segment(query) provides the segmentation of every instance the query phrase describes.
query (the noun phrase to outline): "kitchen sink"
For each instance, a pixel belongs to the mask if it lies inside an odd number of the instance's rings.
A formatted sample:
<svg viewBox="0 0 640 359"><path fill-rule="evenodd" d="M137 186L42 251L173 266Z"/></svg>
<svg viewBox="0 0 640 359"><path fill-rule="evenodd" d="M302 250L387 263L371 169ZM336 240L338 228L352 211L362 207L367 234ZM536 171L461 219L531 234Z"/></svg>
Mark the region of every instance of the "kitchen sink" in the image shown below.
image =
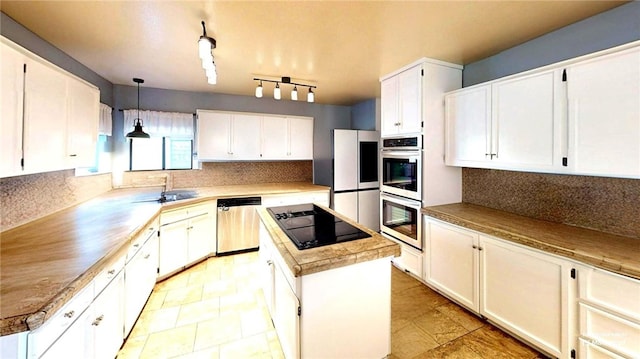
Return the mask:
<svg viewBox="0 0 640 359"><path fill-rule="evenodd" d="M186 199L197 198L198 196L197 192L192 190L173 190L169 191L164 191L159 194L160 195L149 198L136 199L136 200L132 202L156 202L163 203Z"/></svg>

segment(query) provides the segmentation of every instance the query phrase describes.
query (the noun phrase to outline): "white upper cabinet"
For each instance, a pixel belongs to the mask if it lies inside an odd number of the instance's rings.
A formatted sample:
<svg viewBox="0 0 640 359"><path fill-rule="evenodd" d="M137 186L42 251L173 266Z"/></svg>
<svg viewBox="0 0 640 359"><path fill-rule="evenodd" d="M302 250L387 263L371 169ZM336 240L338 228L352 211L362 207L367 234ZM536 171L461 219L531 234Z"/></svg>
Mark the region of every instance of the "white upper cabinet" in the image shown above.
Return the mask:
<svg viewBox="0 0 640 359"><path fill-rule="evenodd" d="M445 100L446 106L447 164L451 165L473 167L533 170L549 170L561 165L559 136L561 123L556 115L555 94L561 80L561 71L552 70L530 75L473 87L448 94Z"/></svg>
<svg viewBox="0 0 640 359"><path fill-rule="evenodd" d="M299 118L289 117L289 149L288 158L294 160L313 160L313 131L314 123L313 118Z"/></svg>
<svg viewBox="0 0 640 359"><path fill-rule="evenodd" d="M200 160L221 160L230 159L230 144L231 122L231 113L203 111L197 110L197 153Z"/></svg>
<svg viewBox="0 0 640 359"><path fill-rule="evenodd" d="M289 137L289 126L287 126L288 119L277 116L262 116L262 159L267 160L285 158L289 153L288 139Z"/></svg>
<svg viewBox="0 0 640 359"><path fill-rule="evenodd" d="M67 80L64 74L53 69L37 61L26 59L27 72L25 77L24 118L24 173L31 173L52 171L67 168L66 150L67 146L66 128L67 118Z"/></svg>
<svg viewBox="0 0 640 359"><path fill-rule="evenodd" d="M491 134L491 86L487 85L460 90L445 96L445 133L447 137L445 159L447 165L471 167L480 166L490 156L491 146L490 138Z"/></svg>
<svg viewBox="0 0 640 359"><path fill-rule="evenodd" d="M99 121L94 120L99 118L99 91L95 88L75 79L68 79L68 101L69 110L67 140L67 158L69 162L68 167L72 168L79 167L89 167L94 165Z"/></svg>
<svg viewBox="0 0 640 359"><path fill-rule="evenodd" d="M313 118L228 112L197 110L198 119L197 152L200 161L266 160L313 160Z"/></svg>
<svg viewBox="0 0 640 359"><path fill-rule="evenodd" d="M51 64L8 40L1 38L2 74L1 99L2 123L0 132L1 154L0 177L4 177L43 172L93 165L95 155L99 120L99 90L95 87Z"/></svg>
<svg viewBox="0 0 640 359"><path fill-rule="evenodd" d="M381 109L382 113L381 126L381 137L391 137L409 134L420 134L422 130L422 65L416 65L405 70L395 75L386 78L381 81Z"/></svg>
<svg viewBox="0 0 640 359"><path fill-rule="evenodd" d="M261 136L261 124L262 116L239 114L232 115L231 130L231 139L230 152L233 159L259 159L261 154L261 144L260 140Z"/></svg>
<svg viewBox="0 0 640 359"><path fill-rule="evenodd" d="M536 169L553 169L554 162L559 165L561 160L557 155L560 149L554 137L558 132L560 121L556 121L555 110L555 90L561 81L561 71L552 70L506 81L495 82L492 86L492 108L494 109L492 119L491 150L490 157L502 165L516 168L520 167Z"/></svg>
<svg viewBox="0 0 640 359"><path fill-rule="evenodd" d="M640 48L638 42L582 57L448 93L445 98L446 108L446 163L451 166L474 167L543 172L640 178Z"/></svg>
<svg viewBox="0 0 640 359"><path fill-rule="evenodd" d="M0 112L1 117L0 126L0 177L5 177L20 174L21 170L22 147L23 105L24 71L24 58L22 54L10 47L2 44L0 50L1 81Z"/></svg>
<svg viewBox="0 0 640 359"><path fill-rule="evenodd" d="M266 160L309 160L313 159L313 119L309 118L274 116L262 116L262 132L261 159Z"/></svg>
<svg viewBox="0 0 640 359"><path fill-rule="evenodd" d="M591 175L604 175L640 178L640 46L626 50L580 62L567 67L569 115L569 165L575 173Z"/></svg>

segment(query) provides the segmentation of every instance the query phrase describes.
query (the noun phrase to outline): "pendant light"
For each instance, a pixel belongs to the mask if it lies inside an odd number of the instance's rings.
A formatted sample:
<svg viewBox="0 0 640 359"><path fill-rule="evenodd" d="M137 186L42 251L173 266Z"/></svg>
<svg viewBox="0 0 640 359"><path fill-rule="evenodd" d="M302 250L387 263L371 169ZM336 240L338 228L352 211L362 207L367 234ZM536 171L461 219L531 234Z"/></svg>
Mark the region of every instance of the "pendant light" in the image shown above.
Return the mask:
<svg viewBox="0 0 640 359"><path fill-rule="evenodd" d="M138 102L137 111L138 116L134 121L134 131L127 133L126 138L150 138L149 134L145 133L143 129L142 121L139 114L140 110L139 102L140 104L140 93L139 95L140 87L140 83L144 83L144 80L139 78L133 78L133 81L138 84L137 95Z"/></svg>
<svg viewBox="0 0 640 359"><path fill-rule="evenodd" d="M281 99L281 91L279 85L279 83L276 83L276 87L274 89L274 99L279 100Z"/></svg>
<svg viewBox="0 0 640 359"><path fill-rule="evenodd" d="M275 87L274 89L273 96L275 100L282 100L282 94L280 84L286 85L290 85L294 86L291 92L291 100L296 101L298 100L298 91L297 86L306 87L308 88L307 98L307 102L311 103L315 102L315 95L312 89L317 87L315 85L305 84L292 81L290 77L286 76L279 79L253 78L254 81L259 81L259 83L255 90L255 95L258 99L263 97L263 82L275 83Z"/></svg>
<svg viewBox="0 0 640 359"><path fill-rule="evenodd" d="M291 100L296 101L298 100L297 91L297 86L294 86L294 88L291 93Z"/></svg>

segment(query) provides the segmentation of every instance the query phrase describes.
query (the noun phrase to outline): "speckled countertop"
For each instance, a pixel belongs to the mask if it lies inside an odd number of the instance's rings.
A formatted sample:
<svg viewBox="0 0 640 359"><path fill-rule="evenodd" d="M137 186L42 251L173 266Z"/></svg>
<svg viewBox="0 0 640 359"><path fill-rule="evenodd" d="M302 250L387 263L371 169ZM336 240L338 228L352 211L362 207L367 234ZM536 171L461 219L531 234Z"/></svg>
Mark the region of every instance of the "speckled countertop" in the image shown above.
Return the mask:
<svg viewBox="0 0 640 359"><path fill-rule="evenodd" d="M640 238L630 238L572 226L535 219L472 204L460 203L454 204L426 207L422 209L422 213L431 217L499 238L528 246L634 278L640 279Z"/></svg>
<svg viewBox="0 0 640 359"><path fill-rule="evenodd" d="M110 260L127 249L130 242L158 216L162 209L169 209L222 197L263 195L320 191L328 191L329 187L300 182L289 183L217 186L192 189L198 193L197 198L164 203L149 201L159 196L162 188L134 188L113 190L81 204L0 233L0 335L7 335L35 329L41 325L96 276Z"/></svg>
<svg viewBox="0 0 640 359"><path fill-rule="evenodd" d="M392 256L400 256L401 251L400 245L363 226L356 223L328 208L320 206L334 215L371 235L371 237L325 246L300 250L292 242L265 208L259 208L258 213L271 237L274 244L287 265L296 277L359 263Z"/></svg>

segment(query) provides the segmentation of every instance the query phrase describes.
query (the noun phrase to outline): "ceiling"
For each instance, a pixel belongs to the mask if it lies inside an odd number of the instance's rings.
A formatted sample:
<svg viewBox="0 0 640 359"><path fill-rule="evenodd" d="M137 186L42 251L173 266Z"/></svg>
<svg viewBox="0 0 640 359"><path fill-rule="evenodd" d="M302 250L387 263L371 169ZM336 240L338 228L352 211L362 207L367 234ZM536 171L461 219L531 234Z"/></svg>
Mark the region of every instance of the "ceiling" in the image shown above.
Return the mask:
<svg viewBox="0 0 640 359"><path fill-rule="evenodd" d="M146 87L252 96L257 84L253 77L276 78L289 75L293 81L316 85L316 103L347 105L380 96L380 77L424 56L458 64L466 64L482 59L549 32L625 3L625 1L401 1L70 1L1 1L1 11L114 84L135 86L132 77L143 77ZM207 35L216 38L217 44L214 55L218 73L217 85L208 84L197 53L197 40L202 33L201 20L206 21ZM272 97L273 85L265 85L265 97ZM290 86L283 86L283 98L288 99ZM306 90L301 90L301 100L305 99Z"/></svg>

